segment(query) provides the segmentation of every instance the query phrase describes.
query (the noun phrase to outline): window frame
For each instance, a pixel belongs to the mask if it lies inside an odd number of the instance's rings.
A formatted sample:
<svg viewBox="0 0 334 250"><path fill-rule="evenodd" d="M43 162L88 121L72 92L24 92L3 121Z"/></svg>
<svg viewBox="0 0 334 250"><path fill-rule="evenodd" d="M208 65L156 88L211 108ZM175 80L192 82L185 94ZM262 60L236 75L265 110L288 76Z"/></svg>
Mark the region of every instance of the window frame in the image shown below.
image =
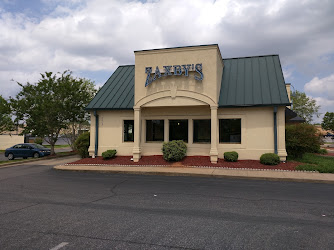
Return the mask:
<svg viewBox="0 0 334 250"><path fill-rule="evenodd" d="M155 143L164 142L165 140L165 119L145 119L145 142L148 143ZM162 140L147 140L147 135L148 137L147 131L148 133L148 129L147 122L149 121L162 121L163 129L163 136ZM152 124L154 124L153 122Z"/></svg>
<svg viewBox="0 0 334 250"><path fill-rule="evenodd" d="M218 118L218 128L219 134L218 138L219 144L226 145L242 145L243 143L243 119L240 117L220 117L222 118ZM221 120L240 120L240 142L223 142L219 139L221 139L221 127L220 129Z"/></svg>
<svg viewBox="0 0 334 250"><path fill-rule="evenodd" d="M122 130L123 143L133 143L134 141L134 119L123 119L122 126L123 124L122 128L123 132ZM133 129L132 127L133 140L125 140L125 122L128 121L133 121ZM128 132L128 129L127 130Z"/></svg>
<svg viewBox="0 0 334 250"><path fill-rule="evenodd" d="M202 119L196 118L198 119L192 119L192 130L193 134L192 141L193 144L211 144L211 119ZM210 134L209 139L208 141L204 141L200 142L201 141L195 141L195 121L209 121L209 126Z"/></svg>
<svg viewBox="0 0 334 250"><path fill-rule="evenodd" d="M189 123L190 125L189 119L184 119L170 118L172 119L168 119L168 141L172 141L171 136L171 121L186 121L187 125L187 138L186 142L184 139L183 141L188 144L189 142L190 137L189 134L190 129L189 128Z"/></svg>

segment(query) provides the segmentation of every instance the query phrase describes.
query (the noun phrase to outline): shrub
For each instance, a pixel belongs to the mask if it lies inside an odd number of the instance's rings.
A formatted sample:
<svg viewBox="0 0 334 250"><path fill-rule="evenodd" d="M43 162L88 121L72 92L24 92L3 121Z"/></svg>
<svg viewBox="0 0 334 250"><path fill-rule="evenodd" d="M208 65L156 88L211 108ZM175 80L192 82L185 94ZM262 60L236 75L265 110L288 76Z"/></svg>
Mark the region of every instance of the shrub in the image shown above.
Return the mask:
<svg viewBox="0 0 334 250"><path fill-rule="evenodd" d="M104 159L110 159L114 157L116 155L117 151L114 149L112 150L108 150L102 153L103 160Z"/></svg>
<svg viewBox="0 0 334 250"><path fill-rule="evenodd" d="M163 158L167 161L178 161L182 160L185 156L187 151L187 145L181 140L175 140L165 143L163 143L162 151L163 155Z"/></svg>
<svg viewBox="0 0 334 250"><path fill-rule="evenodd" d="M260 158L260 162L263 164L268 165L276 165L280 163L280 159L279 156L273 153L264 153L266 154L262 154Z"/></svg>
<svg viewBox="0 0 334 250"><path fill-rule="evenodd" d="M224 160L227 161L232 162L236 162L238 159L238 153L234 151L230 151L232 152L225 152L224 155Z"/></svg>
<svg viewBox="0 0 334 250"><path fill-rule="evenodd" d="M325 149L319 149L318 153L324 155L328 154L328 151Z"/></svg>
<svg viewBox="0 0 334 250"><path fill-rule="evenodd" d="M38 137L36 139L35 137L34 143L42 145L43 141L43 139Z"/></svg>
<svg viewBox="0 0 334 250"><path fill-rule="evenodd" d="M286 126L286 148L288 155L292 156L296 158L301 158L305 152L313 153L317 153L319 151L321 142L320 136L317 133L315 126L308 124L298 124L290 125Z"/></svg>
<svg viewBox="0 0 334 250"><path fill-rule="evenodd" d="M78 136L78 137L75 142L75 147L78 151L79 155L83 158L87 158L89 155L88 150L90 143L90 134L89 132L85 132Z"/></svg>

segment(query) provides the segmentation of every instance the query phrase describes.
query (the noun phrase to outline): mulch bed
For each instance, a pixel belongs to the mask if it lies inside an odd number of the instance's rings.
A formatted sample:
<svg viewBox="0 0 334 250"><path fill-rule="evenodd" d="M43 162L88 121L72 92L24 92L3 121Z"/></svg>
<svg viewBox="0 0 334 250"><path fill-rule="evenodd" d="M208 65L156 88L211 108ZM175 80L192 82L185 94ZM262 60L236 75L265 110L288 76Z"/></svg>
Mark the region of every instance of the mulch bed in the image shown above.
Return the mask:
<svg viewBox="0 0 334 250"><path fill-rule="evenodd" d="M291 162L281 163L275 166L262 165L259 161L255 160L239 160L236 162L227 162L223 159L219 159L217 164L211 164L209 156L189 156L185 157L182 161L173 163L165 161L161 155L156 155L152 156L142 156L138 163L131 161L132 156L117 156L113 159L105 160L101 157L91 158L85 158L68 164L78 164L115 165L138 165L142 166L145 165L156 166L165 165L178 167L187 166L209 167L232 168L239 168L262 169L270 169L291 170L295 170L295 167L301 164L300 162Z"/></svg>

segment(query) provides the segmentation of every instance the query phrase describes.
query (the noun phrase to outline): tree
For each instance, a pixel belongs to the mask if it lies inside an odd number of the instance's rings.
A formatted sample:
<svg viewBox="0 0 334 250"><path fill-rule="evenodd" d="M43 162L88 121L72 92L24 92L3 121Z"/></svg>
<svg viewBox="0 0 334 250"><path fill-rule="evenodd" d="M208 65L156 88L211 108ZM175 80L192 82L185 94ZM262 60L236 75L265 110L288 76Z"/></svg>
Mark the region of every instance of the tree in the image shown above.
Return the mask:
<svg viewBox="0 0 334 250"><path fill-rule="evenodd" d="M291 97L293 106L293 111L297 113L300 117L304 118L307 123L311 123L313 119L313 117L315 114L318 118L320 114L318 112L320 108L320 107L313 98L308 97L304 92L300 92L297 90L292 93Z"/></svg>
<svg viewBox="0 0 334 250"><path fill-rule="evenodd" d="M37 83L33 84L28 83L25 85L18 83L22 89L15 97L10 99L13 108L18 120L23 120L26 124L24 132L44 138L45 137L47 142L51 145L51 154L54 154L54 146L58 139L59 134L62 129L67 129L72 124L81 122L87 118L86 106L95 94L95 90L93 82L82 78L74 78L68 70L61 73L55 74L48 72L41 74L41 78Z"/></svg>
<svg viewBox="0 0 334 250"><path fill-rule="evenodd" d="M322 128L326 130L329 130L334 131L334 113L332 112L326 112L326 113L323 118L323 122L321 124Z"/></svg>
<svg viewBox="0 0 334 250"><path fill-rule="evenodd" d="M75 142L77 139L80 133L89 130L90 124L88 120L83 120L82 122L76 123L70 123L66 130L62 130L62 131L61 135L64 136L65 141L69 144L72 149L73 150L77 150Z"/></svg>
<svg viewBox="0 0 334 250"><path fill-rule="evenodd" d="M9 103L0 95L0 134L4 132L5 131L10 131L14 130L14 124L11 117L11 111Z"/></svg>

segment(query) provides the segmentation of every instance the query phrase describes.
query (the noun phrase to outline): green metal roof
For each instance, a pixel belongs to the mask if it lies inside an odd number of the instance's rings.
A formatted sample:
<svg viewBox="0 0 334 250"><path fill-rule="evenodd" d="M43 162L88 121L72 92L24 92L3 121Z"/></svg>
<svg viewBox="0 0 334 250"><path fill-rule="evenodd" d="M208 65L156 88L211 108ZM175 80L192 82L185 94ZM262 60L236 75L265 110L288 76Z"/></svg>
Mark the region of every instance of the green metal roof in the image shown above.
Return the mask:
<svg viewBox="0 0 334 250"><path fill-rule="evenodd" d="M284 79L278 55L272 55L268 56L262 56L238 58L223 59L224 63L223 75L218 107L266 106L283 105L290 105L285 86ZM85 109L91 110L133 109L134 103L134 83L135 65L129 65L125 66L119 66Z"/></svg>
<svg viewBox="0 0 334 250"><path fill-rule="evenodd" d="M99 91L93 99L88 105L85 109L108 109L133 109L134 103L134 85L135 65L128 65L126 66L119 66Z"/></svg>
<svg viewBox="0 0 334 250"><path fill-rule="evenodd" d="M262 56L238 58L224 59L224 67L219 100L219 107L254 106L259 106L290 105L285 85L285 83L278 55L269 55L267 56Z"/></svg>

